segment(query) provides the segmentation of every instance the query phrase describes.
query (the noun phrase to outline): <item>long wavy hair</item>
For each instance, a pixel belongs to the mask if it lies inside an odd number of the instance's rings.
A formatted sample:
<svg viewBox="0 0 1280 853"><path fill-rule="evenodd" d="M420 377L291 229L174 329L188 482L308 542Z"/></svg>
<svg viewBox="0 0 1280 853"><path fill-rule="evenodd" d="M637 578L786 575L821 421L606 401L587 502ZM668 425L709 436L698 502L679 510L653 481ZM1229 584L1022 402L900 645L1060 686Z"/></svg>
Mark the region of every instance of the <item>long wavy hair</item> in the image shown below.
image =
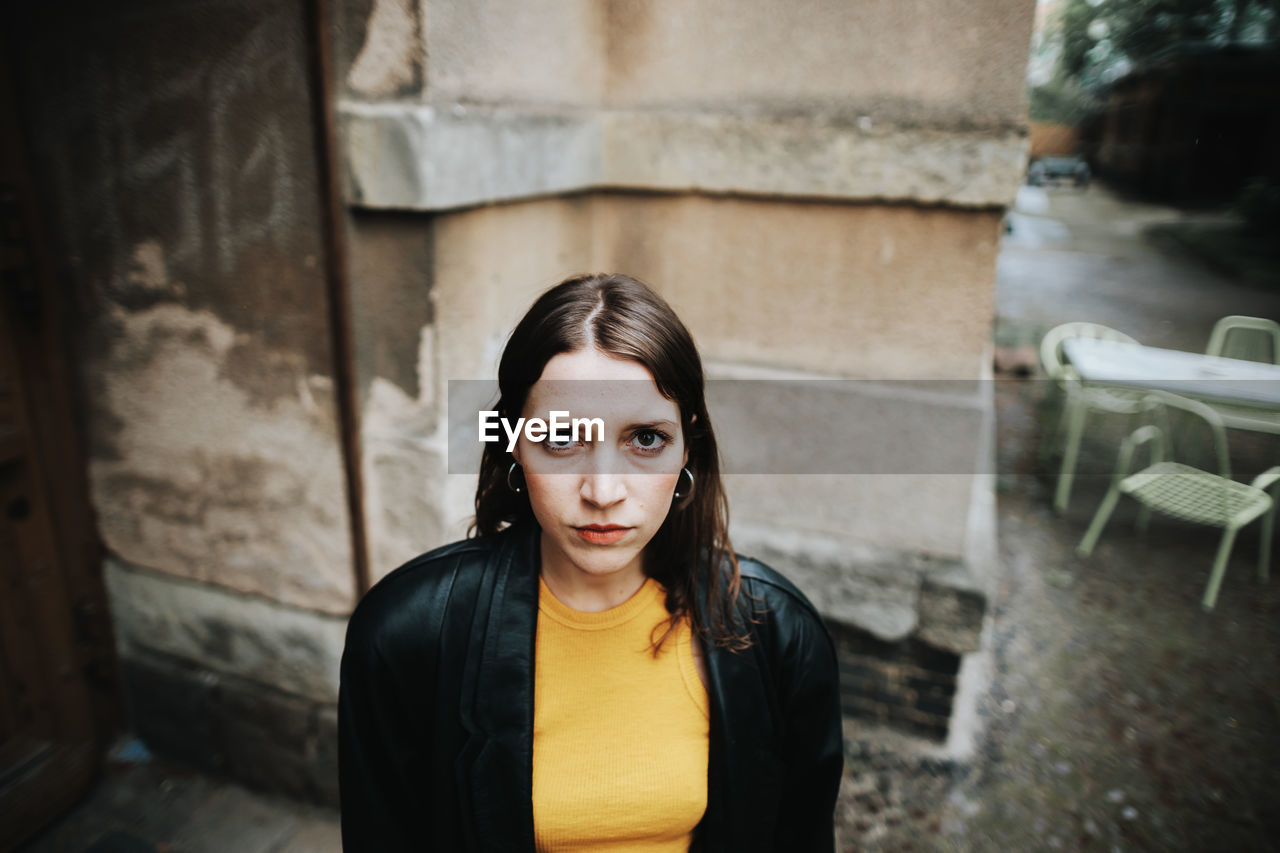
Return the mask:
<svg viewBox="0 0 1280 853"><path fill-rule="evenodd" d="M500 417L519 418L530 390L551 358L593 346L615 357L638 362L650 371L660 393L677 404L694 482L692 493L673 503L667 517L644 551L644 571L664 586L669 620L655 643L655 651L682 619L688 619L696 636L718 646L738 650L750 645L743 626L733 617L740 586L739 567L728 537L728 508L720 474L719 451L706 406L703 366L691 335L669 305L643 282L622 274L595 274L570 277L538 298L513 331L504 350L498 370ZM514 492L506 482L513 456L498 442L484 444L475 501L476 513L472 536L491 536L514 524L536 522L526 491ZM704 583L708 594L705 612L696 606L698 589Z"/></svg>

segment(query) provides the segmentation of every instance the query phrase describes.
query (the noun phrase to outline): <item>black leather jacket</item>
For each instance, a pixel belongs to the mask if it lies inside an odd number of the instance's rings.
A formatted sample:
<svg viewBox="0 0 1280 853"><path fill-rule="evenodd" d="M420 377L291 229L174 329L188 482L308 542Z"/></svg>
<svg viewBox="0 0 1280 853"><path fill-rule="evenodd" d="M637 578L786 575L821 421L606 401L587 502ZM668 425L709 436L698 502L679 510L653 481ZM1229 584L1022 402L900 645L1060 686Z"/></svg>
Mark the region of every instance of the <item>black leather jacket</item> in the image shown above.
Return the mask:
<svg viewBox="0 0 1280 853"><path fill-rule="evenodd" d="M342 840L346 853L393 853L430 850L534 851L531 793L534 647L538 593L539 531L535 525L450 545L418 557L385 577L364 596L350 619L341 667L339 721ZM726 852L833 850L833 809L842 774L843 758L836 661L832 641L811 603L788 581L760 562L741 558L743 614L755 610L752 648L735 653L711 647L706 655L711 721L707 811L696 833L694 849Z"/></svg>

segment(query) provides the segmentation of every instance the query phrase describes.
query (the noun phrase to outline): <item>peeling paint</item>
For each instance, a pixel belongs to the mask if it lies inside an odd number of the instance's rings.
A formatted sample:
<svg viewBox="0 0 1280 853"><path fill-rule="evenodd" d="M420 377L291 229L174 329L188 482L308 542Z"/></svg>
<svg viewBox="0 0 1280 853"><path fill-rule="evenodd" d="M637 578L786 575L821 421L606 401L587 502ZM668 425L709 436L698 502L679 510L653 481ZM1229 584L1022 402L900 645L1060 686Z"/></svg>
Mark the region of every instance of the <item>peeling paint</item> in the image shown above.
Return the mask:
<svg viewBox="0 0 1280 853"><path fill-rule="evenodd" d="M419 45L417 24L412 0L376 0L369 20L365 40L347 78L347 84L354 92L371 97L387 96L412 85L415 81Z"/></svg>
<svg viewBox="0 0 1280 853"><path fill-rule="evenodd" d="M397 384L378 377L372 381L362 416L362 455L370 560L376 578L417 554L443 543L442 490L446 469L444 428L436 406L435 347L434 328L426 325L421 329L417 370L419 395L411 398Z"/></svg>
<svg viewBox="0 0 1280 853"><path fill-rule="evenodd" d="M95 443L111 450L90 460L92 492L106 546L130 562L304 607L342 613L350 608L353 591L344 479L335 412L324 390L330 381L324 377L302 377L282 385L288 392L264 406L228 377L228 360L252 341L207 311L161 304L138 313L114 309L110 320L119 330L102 359L89 366L96 407L110 413L108 422L93 421L91 429L113 424Z"/></svg>

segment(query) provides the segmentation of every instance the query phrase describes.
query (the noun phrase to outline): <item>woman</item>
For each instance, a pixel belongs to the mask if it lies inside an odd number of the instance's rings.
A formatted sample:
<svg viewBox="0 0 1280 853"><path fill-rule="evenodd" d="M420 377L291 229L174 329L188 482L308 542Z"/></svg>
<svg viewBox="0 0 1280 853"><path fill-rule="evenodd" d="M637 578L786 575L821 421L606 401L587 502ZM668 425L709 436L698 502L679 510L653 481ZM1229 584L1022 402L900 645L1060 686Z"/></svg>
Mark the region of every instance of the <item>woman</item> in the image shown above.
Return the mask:
<svg viewBox="0 0 1280 853"><path fill-rule="evenodd" d="M831 640L808 600L779 574L730 550L716 442L706 407L701 363L691 336L669 306L642 283L620 274L570 278L539 298L513 332L500 362L498 413L510 427L565 412L592 424L590 435L542 435L526 427L508 452L507 439L484 445L473 538L429 552L394 571L368 591L351 617L343 659L339 709L341 799L344 849L350 853L426 850L831 850L833 807L843 766L835 657Z"/></svg>

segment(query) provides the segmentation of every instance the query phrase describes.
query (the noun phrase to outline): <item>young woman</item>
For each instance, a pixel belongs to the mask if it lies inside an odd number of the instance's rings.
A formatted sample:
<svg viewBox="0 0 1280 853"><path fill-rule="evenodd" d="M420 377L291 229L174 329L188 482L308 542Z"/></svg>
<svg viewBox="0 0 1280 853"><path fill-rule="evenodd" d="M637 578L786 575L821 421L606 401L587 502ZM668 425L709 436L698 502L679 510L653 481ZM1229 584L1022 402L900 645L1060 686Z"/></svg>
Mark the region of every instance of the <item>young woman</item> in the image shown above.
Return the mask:
<svg viewBox="0 0 1280 853"><path fill-rule="evenodd" d="M339 715L342 834L346 853L440 850L547 851L805 851L833 849L833 810L843 765L835 656L831 640L813 607L791 583L758 562L732 554L717 448L705 402L702 366L690 334L666 303L643 284L621 274L570 278L541 296L514 330L500 362L498 414L510 424L564 417L599 423L567 436L524 429L509 453L507 439L484 445L473 538L422 555L388 575L367 593L350 619L342 664Z"/></svg>

